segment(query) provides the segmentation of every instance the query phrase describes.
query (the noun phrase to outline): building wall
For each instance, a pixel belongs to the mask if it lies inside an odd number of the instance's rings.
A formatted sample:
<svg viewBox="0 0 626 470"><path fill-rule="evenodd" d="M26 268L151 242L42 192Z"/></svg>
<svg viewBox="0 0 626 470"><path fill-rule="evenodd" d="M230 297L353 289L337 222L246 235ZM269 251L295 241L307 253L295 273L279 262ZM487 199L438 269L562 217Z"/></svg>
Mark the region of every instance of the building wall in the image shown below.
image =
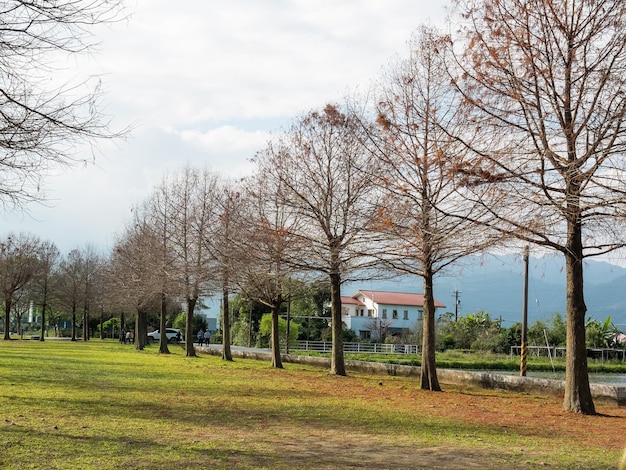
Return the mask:
<svg viewBox="0 0 626 470"><path fill-rule="evenodd" d="M358 299L366 305L363 307L352 304L342 304L342 319L347 328L351 329L358 335L363 338L379 338L383 331L386 335L389 330L403 330L415 328L423 316L423 308L415 306L389 305L383 304L379 305L368 298L363 297Z"/></svg>
<svg viewBox="0 0 626 470"><path fill-rule="evenodd" d="M360 316L365 316L366 312L364 311L364 307L359 305L353 304L342 304L342 317L346 317L347 316L351 317Z"/></svg>

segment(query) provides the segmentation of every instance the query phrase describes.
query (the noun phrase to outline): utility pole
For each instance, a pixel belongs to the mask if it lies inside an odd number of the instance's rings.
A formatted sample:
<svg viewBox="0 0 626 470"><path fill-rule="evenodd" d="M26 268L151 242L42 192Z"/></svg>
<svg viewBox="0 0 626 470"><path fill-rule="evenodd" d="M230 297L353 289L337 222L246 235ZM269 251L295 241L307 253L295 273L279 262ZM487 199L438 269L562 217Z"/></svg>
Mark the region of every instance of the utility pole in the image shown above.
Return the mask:
<svg viewBox="0 0 626 470"><path fill-rule="evenodd" d="M529 262L529 247L525 246L523 255L524 265L523 299L522 310L521 354L520 371L520 376L526 376L527 348L527 325L528 321L527 317L528 309L528 284Z"/></svg>
<svg viewBox="0 0 626 470"><path fill-rule="evenodd" d="M457 289L459 288L455 288L455 289L453 292L453 294L455 298L455 321L458 321L458 310L460 303L459 294L463 293Z"/></svg>

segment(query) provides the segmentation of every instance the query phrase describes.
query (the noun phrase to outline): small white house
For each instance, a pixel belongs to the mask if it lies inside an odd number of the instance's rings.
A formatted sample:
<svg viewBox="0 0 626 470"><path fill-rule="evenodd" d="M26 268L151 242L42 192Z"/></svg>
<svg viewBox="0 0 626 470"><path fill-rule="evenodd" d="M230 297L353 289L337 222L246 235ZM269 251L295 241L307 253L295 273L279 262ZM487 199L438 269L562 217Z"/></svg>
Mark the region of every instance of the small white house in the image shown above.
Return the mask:
<svg viewBox="0 0 626 470"><path fill-rule="evenodd" d="M342 303L342 322L356 333L363 339L374 338L380 338L387 335L397 335L416 327L423 318L423 312L424 298L423 294L358 290L352 297L341 297ZM446 308L443 304L435 300L435 308Z"/></svg>

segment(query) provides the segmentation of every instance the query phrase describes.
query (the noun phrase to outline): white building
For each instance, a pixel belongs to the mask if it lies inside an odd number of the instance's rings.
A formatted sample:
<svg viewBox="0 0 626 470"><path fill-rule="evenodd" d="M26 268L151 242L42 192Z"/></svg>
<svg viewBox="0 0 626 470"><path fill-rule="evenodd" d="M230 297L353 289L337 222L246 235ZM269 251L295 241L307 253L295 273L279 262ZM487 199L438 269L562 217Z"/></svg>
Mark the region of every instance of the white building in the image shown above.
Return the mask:
<svg viewBox="0 0 626 470"><path fill-rule="evenodd" d="M342 304L342 322L356 333L363 339L374 338L380 338L387 335L397 335L407 331L412 328L416 328L423 318L423 312L424 298L423 294L373 291L360 290L350 297L341 296ZM446 308L443 304L435 300L435 308Z"/></svg>

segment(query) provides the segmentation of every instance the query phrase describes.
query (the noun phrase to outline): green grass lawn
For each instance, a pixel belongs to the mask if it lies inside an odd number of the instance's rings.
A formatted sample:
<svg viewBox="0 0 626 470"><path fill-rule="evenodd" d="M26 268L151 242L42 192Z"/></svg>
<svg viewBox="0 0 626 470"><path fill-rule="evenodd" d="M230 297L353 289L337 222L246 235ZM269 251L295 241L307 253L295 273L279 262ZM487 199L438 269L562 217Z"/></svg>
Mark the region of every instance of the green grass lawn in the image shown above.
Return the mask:
<svg viewBox="0 0 626 470"><path fill-rule="evenodd" d="M516 395L497 392L454 390L440 394L419 391L414 379L360 375L333 377L326 370L286 363L284 370L271 369L266 362L239 360L227 363L215 356L185 357L181 346L171 346L172 355L158 354L156 345L139 352L118 342L94 340L87 342L51 341L0 341L0 469L107 469L240 468L244 469L437 468L567 468L596 469L615 468L620 451L591 444L580 445L571 435L556 435L543 426L516 427L438 415L429 411L441 406L451 407L470 399L479 404L505 400L513 414L516 410ZM624 419L612 417L605 422L614 425ZM602 417L579 417L594 420Z"/></svg>

